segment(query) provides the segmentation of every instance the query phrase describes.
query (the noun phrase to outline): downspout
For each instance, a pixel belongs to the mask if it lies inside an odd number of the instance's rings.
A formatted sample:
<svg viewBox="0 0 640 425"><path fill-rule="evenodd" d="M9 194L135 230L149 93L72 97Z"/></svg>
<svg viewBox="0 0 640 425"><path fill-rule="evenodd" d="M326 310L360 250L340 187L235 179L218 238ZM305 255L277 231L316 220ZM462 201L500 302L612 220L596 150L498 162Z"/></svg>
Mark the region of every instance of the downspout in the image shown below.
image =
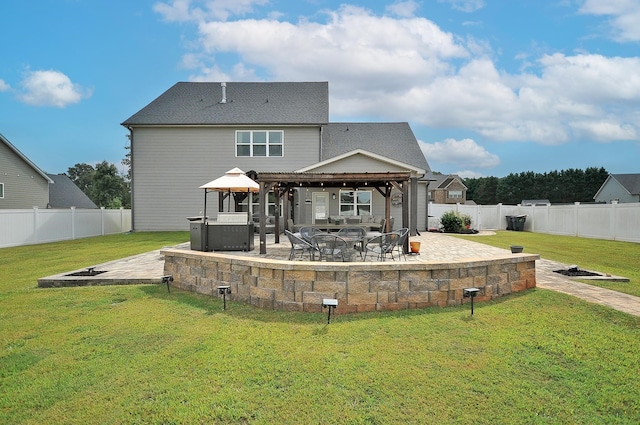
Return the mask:
<svg viewBox="0 0 640 425"><path fill-rule="evenodd" d="M319 155L318 162L320 162L322 161L323 147L323 126L321 123L319 130L319 136L320 140L319 147Z"/></svg>
<svg viewBox="0 0 640 425"><path fill-rule="evenodd" d="M131 214L131 232L135 231L135 221L134 214L135 210L134 205L134 175L135 177L134 168L133 141L133 128L129 126L125 127L129 130L129 134L126 136L130 142L130 148L129 146L130 154L130 173L131 177L130 186L130 192Z"/></svg>

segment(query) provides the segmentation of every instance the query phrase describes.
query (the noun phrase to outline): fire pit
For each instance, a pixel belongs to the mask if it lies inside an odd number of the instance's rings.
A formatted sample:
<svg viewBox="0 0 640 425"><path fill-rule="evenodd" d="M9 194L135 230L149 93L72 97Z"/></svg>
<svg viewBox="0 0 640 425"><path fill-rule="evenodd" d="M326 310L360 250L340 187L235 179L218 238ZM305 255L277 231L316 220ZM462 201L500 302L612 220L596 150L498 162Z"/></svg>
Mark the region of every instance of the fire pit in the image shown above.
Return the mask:
<svg viewBox="0 0 640 425"><path fill-rule="evenodd" d="M554 270L555 273L561 274L565 276L574 277L584 277L601 276L601 274L587 271L581 269L577 266L572 266L567 269L563 270L562 269L558 270Z"/></svg>
<svg viewBox="0 0 640 425"><path fill-rule="evenodd" d="M95 276L107 272L105 271L101 271L97 270L96 271L94 267L90 267L85 270L64 275L66 276Z"/></svg>

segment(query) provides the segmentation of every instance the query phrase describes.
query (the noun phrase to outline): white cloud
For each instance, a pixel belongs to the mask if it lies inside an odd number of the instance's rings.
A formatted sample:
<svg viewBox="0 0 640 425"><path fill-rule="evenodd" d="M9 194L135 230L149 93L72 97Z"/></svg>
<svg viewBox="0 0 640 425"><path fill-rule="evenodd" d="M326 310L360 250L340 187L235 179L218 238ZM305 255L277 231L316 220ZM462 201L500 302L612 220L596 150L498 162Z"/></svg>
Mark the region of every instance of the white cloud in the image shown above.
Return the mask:
<svg viewBox="0 0 640 425"><path fill-rule="evenodd" d="M456 174L459 176L464 179L471 178L480 178L485 177L485 175L481 173L471 170L462 170L454 173L452 174Z"/></svg>
<svg viewBox="0 0 640 425"><path fill-rule="evenodd" d="M201 22L210 19L226 20L230 17L236 15L244 15L253 12L255 4L258 6L267 4L269 0L174 0L167 2L158 2L153 7L154 11L162 15L166 21L170 21L185 22L190 21Z"/></svg>
<svg viewBox="0 0 640 425"><path fill-rule="evenodd" d="M428 161L430 162L477 168L489 168L494 167L500 164L499 157L489 152L483 147L477 144L474 140L470 139L457 140L453 139L445 139L445 140L433 143L427 143L419 140L420 146Z"/></svg>
<svg viewBox="0 0 640 425"><path fill-rule="evenodd" d="M386 11L391 14L400 17L406 18L413 17L416 11L419 7L419 5L416 1L412 0L407 0L405 1L398 1L386 7Z"/></svg>
<svg viewBox="0 0 640 425"><path fill-rule="evenodd" d="M44 71L28 71L21 83L21 91L18 98L25 103L37 106L53 106L62 108L70 104L78 103L80 100L91 96L91 91L71 82L71 80L64 74L58 71L50 70Z"/></svg>
<svg viewBox="0 0 640 425"><path fill-rule="evenodd" d="M441 3L449 3L452 7L454 9L469 13L477 11L485 6L484 0L437 0Z"/></svg>
<svg viewBox="0 0 640 425"><path fill-rule="evenodd" d="M579 13L600 16L611 16L608 22L612 29L612 37L618 41L623 42L640 41L640 27L637 22L640 22L640 3L636 0L585 0L579 9Z"/></svg>
<svg viewBox="0 0 640 425"><path fill-rule="evenodd" d="M419 17L402 18L388 15L376 15L366 8L344 5L319 17L325 20L291 22L268 19L215 20L205 7L196 10L194 4L212 6L215 2L177 0L172 3L175 18L193 19L200 16L198 49L185 55L183 66L194 70L193 81L329 81L332 120L354 119L407 121L433 128L452 128L475 132L487 139L502 141L532 141L545 144L559 144L574 140L593 140L603 142L618 140L640 140L640 114L636 113L640 104L640 58L609 57L585 53L572 55L558 54L527 58L527 66L517 73L509 73L496 67L491 46L486 41L460 37L442 30L430 20ZM219 54L239 58L235 64L227 65L216 60ZM243 1L244 8L262 3Z"/></svg>
<svg viewBox="0 0 640 425"><path fill-rule="evenodd" d="M8 91L11 88L9 84L4 81L3 79L0 79L0 92Z"/></svg>

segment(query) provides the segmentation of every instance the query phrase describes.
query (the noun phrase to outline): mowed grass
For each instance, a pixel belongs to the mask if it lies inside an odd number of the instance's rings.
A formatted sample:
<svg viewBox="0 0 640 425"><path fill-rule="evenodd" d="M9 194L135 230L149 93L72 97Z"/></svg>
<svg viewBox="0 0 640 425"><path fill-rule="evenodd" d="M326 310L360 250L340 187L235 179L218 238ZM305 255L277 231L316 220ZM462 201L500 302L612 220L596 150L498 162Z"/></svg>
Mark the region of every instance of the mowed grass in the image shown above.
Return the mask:
<svg viewBox="0 0 640 425"><path fill-rule="evenodd" d="M505 249L509 249L511 245L519 245L524 246L524 252L539 254L542 258L559 262L569 265L577 265L582 269L591 270L629 278L630 282L616 282L585 280L583 282L640 297L640 244L636 243L553 235L518 231L497 231L495 235L455 236Z"/></svg>
<svg viewBox="0 0 640 425"><path fill-rule="evenodd" d="M635 424L640 422L640 358L640 319L558 293L537 289L476 305L474 317L470 316L469 306L337 316L326 326L326 314L271 312L231 301L223 312L221 300L176 290L169 293L163 285L146 285L37 289L36 279L188 240L187 233L137 233L0 250L0 424L325 424L492 424L515 423L540 424Z"/></svg>

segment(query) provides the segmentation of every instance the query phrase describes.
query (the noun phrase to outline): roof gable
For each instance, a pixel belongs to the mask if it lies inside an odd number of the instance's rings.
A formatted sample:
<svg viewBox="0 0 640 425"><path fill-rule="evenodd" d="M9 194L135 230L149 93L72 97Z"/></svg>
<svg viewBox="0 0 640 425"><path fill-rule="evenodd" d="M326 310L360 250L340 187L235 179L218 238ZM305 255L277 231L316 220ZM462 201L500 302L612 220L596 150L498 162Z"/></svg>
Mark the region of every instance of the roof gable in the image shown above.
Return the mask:
<svg viewBox="0 0 640 425"><path fill-rule="evenodd" d="M54 183L47 174L38 167L21 152L13 145L0 133L0 142L6 145L10 151L11 151L27 164L31 168L49 183Z"/></svg>
<svg viewBox="0 0 640 425"><path fill-rule="evenodd" d="M344 123L330 123L322 128L322 137L321 160L326 160L346 153L355 151L360 149L384 158L410 165L414 168L424 170L426 174L432 172L408 123L404 122L386 123L360 123L346 122Z"/></svg>
<svg viewBox="0 0 640 425"><path fill-rule="evenodd" d="M234 82L224 83L204 82L179 82L121 124L125 126L152 125L251 125L255 124L304 125L320 125L328 122L328 82Z"/></svg>
<svg viewBox="0 0 640 425"><path fill-rule="evenodd" d="M611 177L618 181L631 195L640 195L640 174L611 174Z"/></svg>
<svg viewBox="0 0 640 425"><path fill-rule="evenodd" d="M357 156L364 156L376 161L383 162L401 170L411 171L416 174L421 175L425 174L425 170L403 162L398 161L361 149L356 149L356 150L339 155L309 166L303 168L296 171L297 172L311 172L332 164Z"/></svg>
<svg viewBox="0 0 640 425"><path fill-rule="evenodd" d="M466 186L458 175L453 174L445 175L439 174L437 175L433 175L434 181L433 185L429 185L434 189L445 189L449 186L454 182L458 182L460 184L466 189Z"/></svg>

